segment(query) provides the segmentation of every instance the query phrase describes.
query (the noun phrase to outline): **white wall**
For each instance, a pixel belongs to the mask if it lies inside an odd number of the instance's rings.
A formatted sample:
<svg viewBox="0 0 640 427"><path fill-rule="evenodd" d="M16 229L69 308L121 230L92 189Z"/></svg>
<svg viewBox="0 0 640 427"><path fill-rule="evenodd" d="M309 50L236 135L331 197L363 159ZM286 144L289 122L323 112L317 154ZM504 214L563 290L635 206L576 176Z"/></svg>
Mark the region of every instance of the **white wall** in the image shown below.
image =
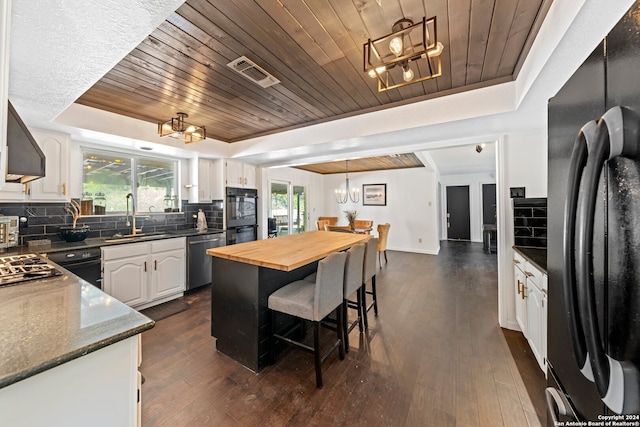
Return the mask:
<svg viewBox="0 0 640 427"><path fill-rule="evenodd" d="M447 238L447 226L446 215L447 211L446 200L446 186L469 186L470 210L470 223L471 241L478 242L482 242L482 227L483 223L482 218L482 184L496 184L495 174L485 173L476 173L474 174L467 174L445 175L440 176L441 191L440 200L442 201L441 206L441 216L442 220L440 224L442 240Z"/></svg>
<svg viewBox="0 0 640 427"><path fill-rule="evenodd" d="M513 210L508 188L513 187L525 187L525 196L529 198L538 197L547 197L547 134L511 134L504 137L502 157L504 176L504 186L507 190L502 193L498 192L497 197L501 197L500 203L504 206L504 227L501 227L500 232L505 234L501 240L507 242L504 248L499 251L499 271L500 325L510 329L519 330L515 317L515 295L512 247L514 243L513 228Z"/></svg>
<svg viewBox="0 0 640 427"><path fill-rule="evenodd" d="M359 219L374 220L374 231L379 223L391 223L387 249L430 254L437 254L439 250L437 210L437 182L435 173L424 168L413 168L355 173L349 173L351 187L359 188L362 192L362 184L387 184L387 206L363 206L361 200L357 203L338 204L335 199L334 188L345 186L345 174L324 175L324 210L316 216L337 216L340 224L348 224L343 211L356 209Z"/></svg>

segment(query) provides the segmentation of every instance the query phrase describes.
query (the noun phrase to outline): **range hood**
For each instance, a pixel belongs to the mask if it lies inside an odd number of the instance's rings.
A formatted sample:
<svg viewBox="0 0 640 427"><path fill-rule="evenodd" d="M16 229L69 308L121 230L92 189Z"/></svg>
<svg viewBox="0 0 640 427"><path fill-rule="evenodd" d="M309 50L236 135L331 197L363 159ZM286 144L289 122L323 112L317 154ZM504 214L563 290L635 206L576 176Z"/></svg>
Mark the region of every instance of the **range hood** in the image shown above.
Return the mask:
<svg viewBox="0 0 640 427"><path fill-rule="evenodd" d="M10 182L25 183L45 176L45 156L35 140L9 101L8 106L7 129L7 164L5 181Z"/></svg>

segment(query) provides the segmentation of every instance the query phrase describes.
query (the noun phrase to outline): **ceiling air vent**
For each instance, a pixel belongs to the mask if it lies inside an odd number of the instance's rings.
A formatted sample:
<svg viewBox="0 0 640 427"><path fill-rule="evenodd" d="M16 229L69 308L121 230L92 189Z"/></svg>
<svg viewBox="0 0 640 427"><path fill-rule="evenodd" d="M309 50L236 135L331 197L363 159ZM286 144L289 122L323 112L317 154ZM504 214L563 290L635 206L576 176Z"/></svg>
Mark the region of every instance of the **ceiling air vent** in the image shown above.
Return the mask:
<svg viewBox="0 0 640 427"><path fill-rule="evenodd" d="M227 64L228 68L229 67L246 78L264 88L269 87L280 82L280 81L252 61L243 56Z"/></svg>

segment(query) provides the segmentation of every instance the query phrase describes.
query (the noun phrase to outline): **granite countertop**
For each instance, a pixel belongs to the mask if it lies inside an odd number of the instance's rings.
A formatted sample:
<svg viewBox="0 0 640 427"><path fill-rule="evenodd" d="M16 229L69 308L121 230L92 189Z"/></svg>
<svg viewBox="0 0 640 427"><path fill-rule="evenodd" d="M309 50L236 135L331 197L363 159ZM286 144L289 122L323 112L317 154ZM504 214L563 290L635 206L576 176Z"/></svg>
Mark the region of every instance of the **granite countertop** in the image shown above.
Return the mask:
<svg viewBox="0 0 640 427"><path fill-rule="evenodd" d="M192 228L187 229L166 232L141 233L139 238L132 237L114 238L89 238L79 242L54 242L49 245L35 246L28 247L28 245L11 248L6 255L28 253L48 253L79 249L86 249L128 243L135 243L141 241L149 241L180 237L185 237L210 234L217 234L225 232L225 230L219 229L210 229L200 232Z"/></svg>
<svg viewBox="0 0 640 427"><path fill-rule="evenodd" d="M69 272L62 270L65 274L52 278L30 281L15 285L0 287L0 373L0 388L7 386L150 329L155 325L153 321Z"/></svg>
<svg viewBox="0 0 640 427"><path fill-rule="evenodd" d="M547 248L534 248L514 246L512 248L526 258L545 274L547 274Z"/></svg>

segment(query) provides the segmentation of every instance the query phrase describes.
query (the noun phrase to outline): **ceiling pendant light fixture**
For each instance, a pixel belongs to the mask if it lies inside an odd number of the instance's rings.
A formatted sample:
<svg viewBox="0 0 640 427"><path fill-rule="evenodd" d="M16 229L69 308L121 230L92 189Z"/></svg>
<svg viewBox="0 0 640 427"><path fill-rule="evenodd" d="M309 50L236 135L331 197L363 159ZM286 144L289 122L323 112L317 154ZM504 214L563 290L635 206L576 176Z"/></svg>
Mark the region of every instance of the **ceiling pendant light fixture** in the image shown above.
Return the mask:
<svg viewBox="0 0 640 427"><path fill-rule="evenodd" d="M349 187L350 186L348 172L348 160L346 160L346 180L344 189L336 188L335 191L336 202L340 204L345 204L350 199L354 203L358 203L360 195L360 190L355 187L350 190Z"/></svg>
<svg viewBox="0 0 640 427"><path fill-rule="evenodd" d="M204 126L197 126L186 122L185 119L189 117L187 113L178 112L176 117L164 122L158 124L158 134L162 137L167 136L182 140L186 143L198 142L206 139L206 130Z"/></svg>
<svg viewBox="0 0 640 427"><path fill-rule="evenodd" d="M375 40L370 39L364 44L363 53L364 70L369 76L378 80L378 91L380 92L437 77L442 74L441 55L443 48L443 44L437 41L437 28L436 17L429 18L423 17L421 21L415 24L409 18L403 18L395 22L392 28L392 33Z"/></svg>

